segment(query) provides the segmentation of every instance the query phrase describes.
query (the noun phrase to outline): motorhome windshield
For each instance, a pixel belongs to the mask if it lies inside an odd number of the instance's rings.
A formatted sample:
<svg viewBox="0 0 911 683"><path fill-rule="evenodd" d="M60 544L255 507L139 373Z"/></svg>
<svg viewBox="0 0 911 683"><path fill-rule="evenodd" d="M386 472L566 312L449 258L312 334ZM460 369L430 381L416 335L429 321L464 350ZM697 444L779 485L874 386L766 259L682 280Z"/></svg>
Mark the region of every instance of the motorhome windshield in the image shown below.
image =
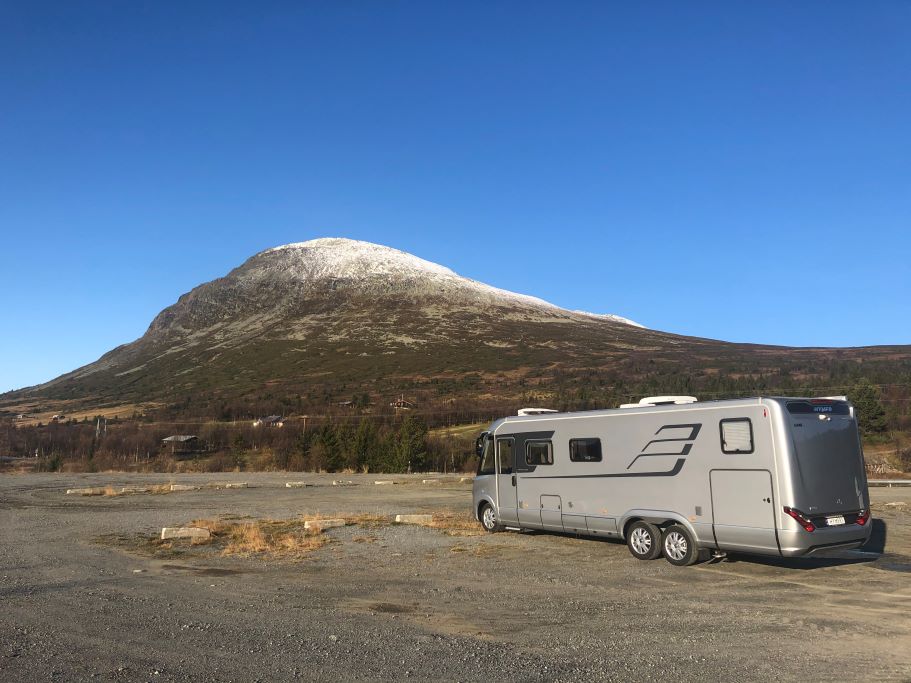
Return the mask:
<svg viewBox="0 0 911 683"><path fill-rule="evenodd" d="M478 475L495 474L495 466L493 453L492 440L489 435L485 433L479 439L479 444L480 456L479 467L477 473Z"/></svg>

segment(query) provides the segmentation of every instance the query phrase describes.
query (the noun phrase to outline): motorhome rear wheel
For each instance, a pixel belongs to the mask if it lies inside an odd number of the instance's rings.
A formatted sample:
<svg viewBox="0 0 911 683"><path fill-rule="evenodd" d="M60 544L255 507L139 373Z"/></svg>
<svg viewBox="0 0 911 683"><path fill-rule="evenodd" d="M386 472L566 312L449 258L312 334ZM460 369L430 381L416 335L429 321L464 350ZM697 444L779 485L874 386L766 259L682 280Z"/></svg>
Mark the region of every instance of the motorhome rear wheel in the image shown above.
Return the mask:
<svg viewBox="0 0 911 683"><path fill-rule="evenodd" d="M675 566L688 566L696 562L698 555L698 550L694 539L687 529L681 525L675 524L665 528L663 542L663 552L666 560Z"/></svg>
<svg viewBox="0 0 911 683"><path fill-rule="evenodd" d="M651 523L643 521L638 521L629 526L627 537L627 545L632 555L640 560L652 560L660 557L662 550L662 535L660 529Z"/></svg>

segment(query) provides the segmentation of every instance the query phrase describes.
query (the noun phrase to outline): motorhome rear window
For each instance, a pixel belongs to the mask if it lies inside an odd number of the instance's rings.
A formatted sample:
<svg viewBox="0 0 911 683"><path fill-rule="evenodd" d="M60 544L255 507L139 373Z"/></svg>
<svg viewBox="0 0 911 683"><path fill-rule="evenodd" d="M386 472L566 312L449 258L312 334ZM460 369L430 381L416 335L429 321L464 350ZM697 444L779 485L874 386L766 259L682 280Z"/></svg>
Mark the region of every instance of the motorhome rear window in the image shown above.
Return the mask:
<svg viewBox="0 0 911 683"><path fill-rule="evenodd" d="M602 461L602 452L600 438L585 438L583 439L571 439L569 443L570 456L570 460L574 462L598 462Z"/></svg>
<svg viewBox="0 0 911 683"><path fill-rule="evenodd" d="M721 420L720 425L721 447L723 453L728 454L748 454L754 452L753 436L751 420L748 418L734 418Z"/></svg>
<svg viewBox="0 0 911 683"><path fill-rule="evenodd" d="M850 407L847 403L831 401L790 401L786 404L788 411L792 414L823 414L846 415L850 415Z"/></svg>
<svg viewBox="0 0 911 683"><path fill-rule="evenodd" d="M526 464L531 466L546 465L553 465L553 454L551 441L528 441L526 444Z"/></svg>

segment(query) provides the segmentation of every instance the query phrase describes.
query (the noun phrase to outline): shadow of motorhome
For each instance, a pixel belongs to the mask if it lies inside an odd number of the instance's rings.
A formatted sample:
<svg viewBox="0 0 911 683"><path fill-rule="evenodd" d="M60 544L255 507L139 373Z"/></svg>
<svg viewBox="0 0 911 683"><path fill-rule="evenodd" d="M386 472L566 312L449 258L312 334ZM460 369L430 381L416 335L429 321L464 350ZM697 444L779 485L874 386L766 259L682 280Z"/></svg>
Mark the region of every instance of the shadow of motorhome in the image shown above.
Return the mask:
<svg viewBox="0 0 911 683"><path fill-rule="evenodd" d="M879 558L871 554L867 556L852 556L851 553L857 551L830 551L832 554L789 558L781 557L741 554L731 553L722 561L726 563L741 563L807 571L842 566L858 564L874 564Z"/></svg>
<svg viewBox="0 0 911 683"><path fill-rule="evenodd" d="M870 564L876 568L891 571L911 572L911 559L903 556L884 555L886 546L887 532L887 524L882 519L873 519L872 524L872 535L866 544L860 548L848 550L835 549L828 551L822 550L819 554L803 557L788 558L732 552L722 557L705 559L701 564L734 563L738 562L790 569L811 570L857 564ZM600 541L616 545L626 545L625 541L619 538L587 536L570 532L524 528L520 529L510 528L510 530L523 534L570 538L596 542ZM702 551L708 554L712 551Z"/></svg>
<svg viewBox="0 0 911 683"><path fill-rule="evenodd" d="M859 549L866 552L880 553L881 554L886 552L887 528L885 521L875 518L872 521L872 531L871 536L865 545Z"/></svg>

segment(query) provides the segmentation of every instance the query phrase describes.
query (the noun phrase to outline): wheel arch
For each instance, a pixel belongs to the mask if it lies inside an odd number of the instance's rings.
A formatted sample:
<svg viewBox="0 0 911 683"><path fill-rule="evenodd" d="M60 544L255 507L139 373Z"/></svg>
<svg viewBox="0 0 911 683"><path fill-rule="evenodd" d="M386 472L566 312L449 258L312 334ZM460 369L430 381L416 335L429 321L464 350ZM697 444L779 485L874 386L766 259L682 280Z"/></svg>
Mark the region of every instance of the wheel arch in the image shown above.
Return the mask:
<svg viewBox="0 0 911 683"><path fill-rule="evenodd" d="M474 510L475 519L478 521L481 521L481 510L484 505L490 505L495 512L498 512L497 507L491 498L487 496L483 496L475 503Z"/></svg>
<svg viewBox="0 0 911 683"><path fill-rule="evenodd" d="M627 540L627 533L630 525L637 521L644 521L649 522L663 529L670 525L675 523L680 524L686 528L694 539L698 539L694 529L689 521L683 516L675 512L667 511L639 509L640 510L630 510L622 516L618 525L623 540Z"/></svg>

